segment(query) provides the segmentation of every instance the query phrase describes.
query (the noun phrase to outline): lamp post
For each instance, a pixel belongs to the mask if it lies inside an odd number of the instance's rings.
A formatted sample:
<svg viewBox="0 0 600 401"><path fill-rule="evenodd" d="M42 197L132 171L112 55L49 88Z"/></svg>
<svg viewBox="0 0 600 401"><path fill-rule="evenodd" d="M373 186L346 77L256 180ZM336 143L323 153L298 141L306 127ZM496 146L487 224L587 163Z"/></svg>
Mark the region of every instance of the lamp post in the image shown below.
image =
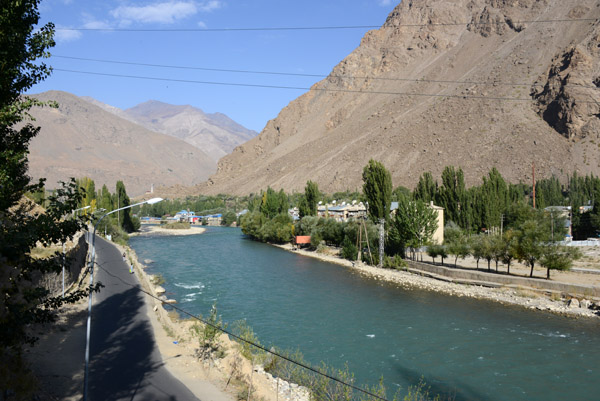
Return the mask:
<svg viewBox="0 0 600 401"><path fill-rule="evenodd" d="M64 298L65 290L65 267L66 259L65 248L65 244L63 241L62 246L62 251L63 255L62 260L62 298ZM91 206L90 207L89 205L82 208L76 209L72 211L72 216L74 217L76 212L90 208Z"/></svg>
<svg viewBox="0 0 600 401"><path fill-rule="evenodd" d="M92 237L92 250L89 267L90 273L90 288L88 308L86 339L85 359L84 382L84 388L83 401L87 400L89 373L89 356L90 340L91 324L92 298L93 294L91 290L94 283L93 272L94 272L95 254L95 248L96 230L100 222L107 216L120 211L144 204L154 204L164 200L161 198L153 198L148 200L131 205L119 208L104 214L95 224Z"/></svg>

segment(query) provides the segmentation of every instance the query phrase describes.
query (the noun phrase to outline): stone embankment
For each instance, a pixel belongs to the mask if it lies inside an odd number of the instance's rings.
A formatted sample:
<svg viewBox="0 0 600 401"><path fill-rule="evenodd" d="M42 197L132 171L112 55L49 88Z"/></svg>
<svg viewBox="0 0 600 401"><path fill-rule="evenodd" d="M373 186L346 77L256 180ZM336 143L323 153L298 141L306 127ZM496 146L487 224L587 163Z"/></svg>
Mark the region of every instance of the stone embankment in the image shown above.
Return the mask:
<svg viewBox="0 0 600 401"><path fill-rule="evenodd" d="M382 269L359 262L352 262L341 258L331 252L328 254L296 249L290 244L275 246L328 262L342 265L371 278L411 288L415 288L443 293L454 296L490 300L506 304L521 306L533 310L547 311L560 314L587 317L600 317L600 299L598 295L600 288L596 287L587 288L587 294L585 286L572 286L564 284L561 291L559 286L554 289L542 288L544 282L554 286L558 283L539 279L531 280L514 276L515 282L499 282L498 277L504 279L511 276L478 272L480 276L469 276L472 278L454 278L440 274L440 269L434 274L428 266L438 268L440 267L411 261L408 270ZM567 292L576 288L584 293ZM460 272L460 269L442 268L451 271ZM537 289L531 282L537 282ZM457 273L458 277L463 274Z"/></svg>

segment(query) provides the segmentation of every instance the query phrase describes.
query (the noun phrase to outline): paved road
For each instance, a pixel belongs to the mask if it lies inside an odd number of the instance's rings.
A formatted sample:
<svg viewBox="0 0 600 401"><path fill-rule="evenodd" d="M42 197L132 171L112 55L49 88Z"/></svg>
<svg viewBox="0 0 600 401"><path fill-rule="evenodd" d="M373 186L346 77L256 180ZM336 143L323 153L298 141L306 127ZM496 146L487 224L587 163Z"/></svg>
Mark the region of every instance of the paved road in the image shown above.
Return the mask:
<svg viewBox="0 0 600 401"><path fill-rule="evenodd" d="M96 261L95 280L103 283L105 287L99 293L94 295L91 330L90 351L89 401L122 400L153 401L198 400L195 396L178 380L167 371L157 348L151 325L147 315L144 294L137 290L139 283L135 275L129 273L128 267L116 247L101 238L96 238Z"/></svg>

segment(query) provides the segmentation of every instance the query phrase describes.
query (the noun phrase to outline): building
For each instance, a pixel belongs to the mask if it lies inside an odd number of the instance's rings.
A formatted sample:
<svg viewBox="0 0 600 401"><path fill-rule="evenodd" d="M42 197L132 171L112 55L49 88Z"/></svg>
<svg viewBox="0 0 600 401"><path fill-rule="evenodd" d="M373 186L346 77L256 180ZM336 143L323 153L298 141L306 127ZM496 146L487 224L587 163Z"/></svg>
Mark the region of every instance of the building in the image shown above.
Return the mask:
<svg viewBox="0 0 600 401"><path fill-rule="evenodd" d="M320 203L318 206L318 211L317 216L325 218L333 218L338 221L345 222L352 219L365 218L367 214L366 206L361 202L354 201L350 203L342 202L339 206L335 200L330 204L324 205Z"/></svg>

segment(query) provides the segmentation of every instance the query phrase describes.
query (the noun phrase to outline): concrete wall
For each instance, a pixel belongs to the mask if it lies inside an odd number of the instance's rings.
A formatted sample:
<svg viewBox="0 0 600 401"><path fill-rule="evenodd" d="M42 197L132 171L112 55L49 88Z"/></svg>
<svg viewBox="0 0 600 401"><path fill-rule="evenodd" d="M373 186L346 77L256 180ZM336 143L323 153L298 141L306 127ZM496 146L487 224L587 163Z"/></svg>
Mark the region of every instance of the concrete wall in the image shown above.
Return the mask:
<svg viewBox="0 0 600 401"><path fill-rule="evenodd" d="M588 297L600 297L600 287L562 283L539 278L529 278L493 273L456 268L452 268L419 262L407 261L410 269L414 272L419 271L436 275L454 282L496 287L501 286L510 286L527 287L545 291L562 292L574 295L575 294Z"/></svg>

